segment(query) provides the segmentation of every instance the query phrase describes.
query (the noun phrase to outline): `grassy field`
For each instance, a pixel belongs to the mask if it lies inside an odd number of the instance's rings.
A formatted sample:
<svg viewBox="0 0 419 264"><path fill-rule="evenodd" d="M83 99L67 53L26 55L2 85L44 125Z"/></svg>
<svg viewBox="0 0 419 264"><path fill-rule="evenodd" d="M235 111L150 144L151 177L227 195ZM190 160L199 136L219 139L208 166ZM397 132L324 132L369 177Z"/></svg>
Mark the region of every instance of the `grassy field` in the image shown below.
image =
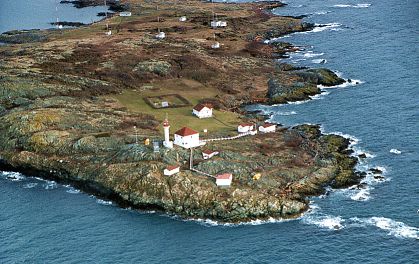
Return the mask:
<svg viewBox="0 0 419 264"><path fill-rule="evenodd" d="M154 109L145 102L143 98L146 96L155 96L173 93L179 94L187 99L192 105L196 105L200 99L213 97L218 93L215 89L206 87L195 81L183 79L177 79L173 80L168 80L147 84L135 90L126 90L121 94L112 96L112 98L117 99L120 103L131 111L144 113L154 115L158 120L163 121L167 113L171 127L171 133L183 127L187 126L202 133L204 129L208 129L208 137L215 133L223 133L236 131L236 127L240 122L239 116L235 113L215 110L214 114L216 118L212 118L200 119L192 115L192 106L174 108Z"/></svg>

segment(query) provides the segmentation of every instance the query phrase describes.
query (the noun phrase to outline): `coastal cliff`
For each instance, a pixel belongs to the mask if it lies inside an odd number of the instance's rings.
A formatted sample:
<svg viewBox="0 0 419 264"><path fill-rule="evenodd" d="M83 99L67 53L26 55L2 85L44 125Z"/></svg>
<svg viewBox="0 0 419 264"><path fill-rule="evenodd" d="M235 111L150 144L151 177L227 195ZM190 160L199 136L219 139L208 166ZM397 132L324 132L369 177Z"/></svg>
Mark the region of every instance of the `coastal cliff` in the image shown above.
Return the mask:
<svg viewBox="0 0 419 264"><path fill-rule="evenodd" d="M188 1L176 6L160 1L131 1L137 4L130 7L134 15L128 18L114 17L106 21L113 32L112 36L105 35L105 21L85 27L60 31L36 31L37 37L16 41L20 32L6 33L3 38L14 35L14 45L0 46L0 168L15 170L71 184L85 191L116 201L122 206L159 209L186 217L215 219L230 222L273 217L296 217L308 208L308 196L322 194L325 186L343 187L358 183L360 177L353 171L357 160L350 156L349 140L335 135L322 135L318 126L303 125L292 128L279 127L278 132L245 137L236 140L210 142L204 147L221 152L218 156L210 160L202 160L202 147L194 151L194 167L211 174L232 173L234 177L231 188L218 188L213 179L189 170L189 151L178 147L156 151L142 140L162 140L162 121L167 112L173 120L173 129L185 126L209 131L205 138L234 135L237 125L242 122L264 123L257 119L250 119L245 116L241 106L254 103L282 103L307 99L321 90L316 85L331 86L341 84L343 80L327 69L301 69L288 65L276 65L274 59L297 49L288 43L264 44L263 39L278 37L292 32L308 30L313 27L295 18L273 16L268 10L283 5L278 2L265 2L238 4L211 4L198 1ZM156 109L150 106L150 98L174 94L186 99L187 106L167 109ZM216 119L201 121L191 115L191 105L207 101L216 107ZM208 26L214 12L229 25L225 28L216 30ZM181 166L181 173L171 176L163 176L164 167L174 164ZM166 32L167 36L164 40L158 40L153 36L160 31ZM221 43L221 49L212 49L211 44L215 39ZM180 14L188 15L186 23L178 21Z"/></svg>

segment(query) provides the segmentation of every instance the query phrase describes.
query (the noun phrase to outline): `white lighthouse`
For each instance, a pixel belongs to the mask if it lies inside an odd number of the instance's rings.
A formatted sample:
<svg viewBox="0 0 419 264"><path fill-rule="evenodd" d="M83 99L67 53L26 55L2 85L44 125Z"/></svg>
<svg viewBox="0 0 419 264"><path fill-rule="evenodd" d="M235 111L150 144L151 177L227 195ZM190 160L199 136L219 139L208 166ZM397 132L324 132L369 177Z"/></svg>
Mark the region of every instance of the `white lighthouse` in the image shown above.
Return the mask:
<svg viewBox="0 0 419 264"><path fill-rule="evenodd" d="M173 148L173 143L174 142L170 141L170 125L167 116L163 123L164 133L165 141L164 139L163 145L167 148Z"/></svg>

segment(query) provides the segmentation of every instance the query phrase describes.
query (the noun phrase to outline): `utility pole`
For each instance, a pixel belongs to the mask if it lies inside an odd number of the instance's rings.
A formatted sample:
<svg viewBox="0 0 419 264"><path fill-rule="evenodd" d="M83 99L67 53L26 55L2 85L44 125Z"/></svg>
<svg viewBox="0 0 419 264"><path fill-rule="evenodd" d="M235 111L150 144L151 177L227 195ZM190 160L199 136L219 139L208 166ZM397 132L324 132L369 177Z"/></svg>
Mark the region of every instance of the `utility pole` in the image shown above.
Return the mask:
<svg viewBox="0 0 419 264"><path fill-rule="evenodd" d="M193 168L193 148L190 148L190 170L194 169Z"/></svg>
<svg viewBox="0 0 419 264"><path fill-rule="evenodd" d="M138 145L138 139L137 128L138 127L134 126L135 138L135 144Z"/></svg>

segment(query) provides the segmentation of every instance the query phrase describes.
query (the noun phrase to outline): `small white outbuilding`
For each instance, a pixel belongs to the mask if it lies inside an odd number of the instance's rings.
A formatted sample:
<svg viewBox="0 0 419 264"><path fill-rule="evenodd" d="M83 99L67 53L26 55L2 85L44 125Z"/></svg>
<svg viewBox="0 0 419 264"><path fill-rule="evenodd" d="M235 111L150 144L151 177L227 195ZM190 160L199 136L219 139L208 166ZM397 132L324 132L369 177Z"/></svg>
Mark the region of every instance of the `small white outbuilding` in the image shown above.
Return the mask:
<svg viewBox="0 0 419 264"><path fill-rule="evenodd" d="M219 27L225 27L227 26L227 22L226 21L214 20L212 21L211 21L210 25L212 25L210 26L214 28Z"/></svg>
<svg viewBox="0 0 419 264"><path fill-rule="evenodd" d="M219 49L220 47L220 43L218 42L216 42L210 46L212 47L210 48L215 49Z"/></svg>
<svg viewBox="0 0 419 264"><path fill-rule="evenodd" d="M275 132L276 130L276 125L274 124L268 123L266 123L260 126L259 127L259 131L263 133L268 133Z"/></svg>
<svg viewBox="0 0 419 264"><path fill-rule="evenodd" d="M159 32L156 36L155 34L155 38L158 39L164 39L166 37L165 32Z"/></svg>
<svg viewBox="0 0 419 264"><path fill-rule="evenodd" d="M120 12L119 15L121 17L128 17L132 16L132 13L130 12Z"/></svg>
<svg viewBox="0 0 419 264"><path fill-rule="evenodd" d="M207 159L209 159L216 155L220 154L219 153L218 151L207 150L203 150L205 151L202 151L203 158L206 160Z"/></svg>
<svg viewBox="0 0 419 264"><path fill-rule="evenodd" d="M241 133L246 133L251 131L254 130L254 125L249 123L243 123L238 126L238 132Z"/></svg>
<svg viewBox="0 0 419 264"><path fill-rule="evenodd" d="M164 171L164 175L166 176L170 176L180 172L180 167L178 166L168 166Z"/></svg>
<svg viewBox="0 0 419 264"><path fill-rule="evenodd" d="M185 22L187 20L186 16L182 16L179 18L179 22Z"/></svg>
<svg viewBox="0 0 419 264"><path fill-rule="evenodd" d="M222 187L227 187L231 186L232 180L233 177L231 173L225 173L216 176L216 185Z"/></svg>

